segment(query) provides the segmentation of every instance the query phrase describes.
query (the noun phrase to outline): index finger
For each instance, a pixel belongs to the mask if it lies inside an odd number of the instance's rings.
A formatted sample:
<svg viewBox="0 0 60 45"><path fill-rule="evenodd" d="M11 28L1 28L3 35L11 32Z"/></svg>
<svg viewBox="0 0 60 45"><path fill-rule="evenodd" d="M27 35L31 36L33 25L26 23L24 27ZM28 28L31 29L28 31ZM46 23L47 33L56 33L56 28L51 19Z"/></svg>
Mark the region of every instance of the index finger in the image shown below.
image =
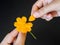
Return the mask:
<svg viewBox="0 0 60 45"><path fill-rule="evenodd" d="M14 38L17 36L18 32L18 30L17 32L15 28L14 30L7 34L6 36L1 43L1 45L4 44L8 44L9 42L9 44L13 42Z"/></svg>
<svg viewBox="0 0 60 45"><path fill-rule="evenodd" d="M38 0L38 2L37 0L33 6L32 7L31 14L32 16L34 12L39 11L37 10L41 8L43 4L42 5L42 0Z"/></svg>

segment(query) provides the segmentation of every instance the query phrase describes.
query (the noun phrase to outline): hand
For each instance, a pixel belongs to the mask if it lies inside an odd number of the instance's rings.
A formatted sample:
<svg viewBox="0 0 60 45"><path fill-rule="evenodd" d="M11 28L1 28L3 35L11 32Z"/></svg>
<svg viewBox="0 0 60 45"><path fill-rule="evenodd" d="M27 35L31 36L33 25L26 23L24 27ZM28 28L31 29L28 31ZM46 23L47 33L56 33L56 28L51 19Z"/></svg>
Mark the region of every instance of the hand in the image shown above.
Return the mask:
<svg viewBox="0 0 60 45"><path fill-rule="evenodd" d="M60 7L59 9L60 5L60 0L39 0L33 5L32 9L31 14L32 15L36 18L41 18L46 20L49 21L52 19L54 18L52 17L59 17L60 15Z"/></svg>
<svg viewBox="0 0 60 45"><path fill-rule="evenodd" d="M11 45L12 42L13 44L14 45L25 45L26 34L24 34L20 32L18 34L18 30L17 32L15 28L13 31L6 35L6 36L3 40L0 45Z"/></svg>

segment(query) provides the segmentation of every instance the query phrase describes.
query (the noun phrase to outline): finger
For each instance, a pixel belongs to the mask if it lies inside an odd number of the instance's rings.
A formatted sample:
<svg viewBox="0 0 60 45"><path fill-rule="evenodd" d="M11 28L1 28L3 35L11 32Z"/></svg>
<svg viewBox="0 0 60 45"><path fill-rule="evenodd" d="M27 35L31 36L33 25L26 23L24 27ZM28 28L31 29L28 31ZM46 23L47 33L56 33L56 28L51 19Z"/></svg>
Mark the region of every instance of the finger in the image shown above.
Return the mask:
<svg viewBox="0 0 60 45"><path fill-rule="evenodd" d="M58 15L56 11L52 11L54 12L51 12L41 17L41 18L46 20L49 21L52 19L54 18L52 17L58 17L59 13Z"/></svg>
<svg viewBox="0 0 60 45"><path fill-rule="evenodd" d="M52 2L54 0L42 0L43 4L43 6L45 6ZM51 20L49 19L51 18L47 19L47 18L51 16L46 16L51 14L47 14L41 17L41 18L46 20L47 21Z"/></svg>
<svg viewBox="0 0 60 45"><path fill-rule="evenodd" d="M46 15L45 19L46 21L50 21L52 18L53 20L53 18L51 14L47 14L49 15Z"/></svg>
<svg viewBox="0 0 60 45"><path fill-rule="evenodd" d="M59 17L60 15L60 11L53 11L55 12L51 12L52 16L55 17Z"/></svg>
<svg viewBox="0 0 60 45"><path fill-rule="evenodd" d="M46 6L48 3L48 1L46 0L42 0L43 4L43 6ZM42 19L45 19L47 14L43 15L45 16L41 16Z"/></svg>
<svg viewBox="0 0 60 45"><path fill-rule="evenodd" d="M45 21L49 21L53 18L51 14L47 14L43 16L40 18L47 20Z"/></svg>
<svg viewBox="0 0 60 45"><path fill-rule="evenodd" d="M7 44L5 45L7 45L11 43L12 43L12 42L17 35L18 33L15 28L13 31L6 35L6 36L2 42L0 43L3 45Z"/></svg>
<svg viewBox="0 0 60 45"><path fill-rule="evenodd" d="M42 0L43 4L43 6L45 6L52 2L54 0ZM40 18L45 19L47 18L45 17L49 14L46 14Z"/></svg>
<svg viewBox="0 0 60 45"><path fill-rule="evenodd" d="M45 14L45 15L40 17L40 18L45 19L46 19L47 14Z"/></svg>
<svg viewBox="0 0 60 45"><path fill-rule="evenodd" d="M33 6L31 11L31 15L41 7L42 7L42 0L38 0Z"/></svg>
<svg viewBox="0 0 60 45"><path fill-rule="evenodd" d="M47 0L42 0L43 4L43 6L46 6L48 4Z"/></svg>
<svg viewBox="0 0 60 45"><path fill-rule="evenodd" d="M60 17L60 11L54 11L52 12L51 13L52 17Z"/></svg>
<svg viewBox="0 0 60 45"><path fill-rule="evenodd" d="M45 14L46 14L52 11L55 11L60 10L56 8L60 6L59 4L56 4L56 1L53 1L53 2L43 7L32 15L34 15L34 17L38 18L44 15Z"/></svg>
<svg viewBox="0 0 60 45"><path fill-rule="evenodd" d="M60 17L60 11L57 11L57 15L54 17Z"/></svg>
<svg viewBox="0 0 60 45"><path fill-rule="evenodd" d="M26 34L27 33L23 33L19 32L18 36L15 42L14 41L14 45L24 45L25 44Z"/></svg>
<svg viewBox="0 0 60 45"><path fill-rule="evenodd" d="M43 4L43 6L45 6L53 1L54 0L42 0Z"/></svg>
<svg viewBox="0 0 60 45"><path fill-rule="evenodd" d="M55 0L43 0L49 4L50 3Z"/></svg>

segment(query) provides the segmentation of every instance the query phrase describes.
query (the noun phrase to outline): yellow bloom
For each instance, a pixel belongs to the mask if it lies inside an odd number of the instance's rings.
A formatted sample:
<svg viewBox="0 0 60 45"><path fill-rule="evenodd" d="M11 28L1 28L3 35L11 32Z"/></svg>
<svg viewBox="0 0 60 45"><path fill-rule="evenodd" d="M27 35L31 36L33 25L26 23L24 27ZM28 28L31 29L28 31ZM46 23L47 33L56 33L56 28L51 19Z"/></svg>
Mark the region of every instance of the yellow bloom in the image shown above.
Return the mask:
<svg viewBox="0 0 60 45"><path fill-rule="evenodd" d="M36 19L32 14L29 18L29 21L34 21Z"/></svg>
<svg viewBox="0 0 60 45"><path fill-rule="evenodd" d="M18 17L16 18L16 22L14 22L14 26L15 26L17 31L19 32L26 33L31 31L31 27L34 25L30 22L27 22L27 19L24 15L22 18Z"/></svg>

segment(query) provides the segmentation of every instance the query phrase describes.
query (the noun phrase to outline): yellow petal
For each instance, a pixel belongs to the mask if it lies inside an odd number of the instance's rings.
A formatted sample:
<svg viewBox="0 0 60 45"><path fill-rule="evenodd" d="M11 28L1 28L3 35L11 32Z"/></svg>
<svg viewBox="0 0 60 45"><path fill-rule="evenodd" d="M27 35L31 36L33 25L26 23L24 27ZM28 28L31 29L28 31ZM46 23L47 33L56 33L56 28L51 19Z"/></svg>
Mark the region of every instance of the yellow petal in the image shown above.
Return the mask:
<svg viewBox="0 0 60 45"><path fill-rule="evenodd" d="M16 27L20 27L24 25L20 22L14 22L14 26Z"/></svg>
<svg viewBox="0 0 60 45"><path fill-rule="evenodd" d="M19 24L18 22L14 22L14 26L16 27L20 25Z"/></svg>
<svg viewBox="0 0 60 45"><path fill-rule="evenodd" d="M19 32L21 32L21 29L16 27L16 30Z"/></svg>
<svg viewBox="0 0 60 45"><path fill-rule="evenodd" d="M14 26L16 27L17 22L14 22Z"/></svg>
<svg viewBox="0 0 60 45"><path fill-rule="evenodd" d="M17 22L20 22L21 20L20 16L19 18L18 16L16 19Z"/></svg>
<svg viewBox="0 0 60 45"><path fill-rule="evenodd" d="M33 25L33 24L29 22L30 23L26 23L26 27L32 27Z"/></svg>
<svg viewBox="0 0 60 45"><path fill-rule="evenodd" d="M30 28L25 29L28 31L26 32L29 32L33 29Z"/></svg>
<svg viewBox="0 0 60 45"><path fill-rule="evenodd" d="M24 15L22 18L22 22L25 22L26 24L27 19Z"/></svg>
<svg viewBox="0 0 60 45"><path fill-rule="evenodd" d="M29 18L29 21L34 21L36 19L32 14Z"/></svg>
<svg viewBox="0 0 60 45"><path fill-rule="evenodd" d="M23 33L27 33L28 31L27 32L26 28L22 28L21 31Z"/></svg>

